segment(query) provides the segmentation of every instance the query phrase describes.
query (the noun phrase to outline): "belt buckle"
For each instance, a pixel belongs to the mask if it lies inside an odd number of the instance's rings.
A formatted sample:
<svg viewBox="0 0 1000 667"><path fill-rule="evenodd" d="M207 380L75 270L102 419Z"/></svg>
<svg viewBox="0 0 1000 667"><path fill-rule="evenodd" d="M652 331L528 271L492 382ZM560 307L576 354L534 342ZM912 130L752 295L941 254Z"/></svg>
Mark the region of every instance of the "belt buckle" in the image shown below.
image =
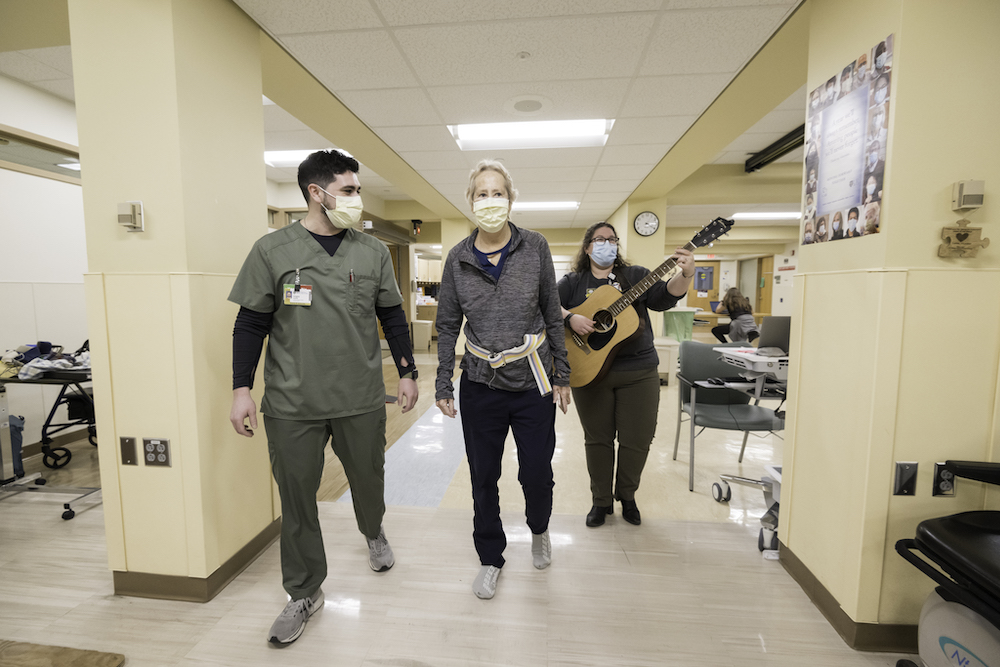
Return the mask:
<svg viewBox="0 0 1000 667"><path fill-rule="evenodd" d="M488 359L490 365L494 368L501 368L506 366L507 362L505 353L501 351L492 355ZM497 363L499 360L499 364Z"/></svg>

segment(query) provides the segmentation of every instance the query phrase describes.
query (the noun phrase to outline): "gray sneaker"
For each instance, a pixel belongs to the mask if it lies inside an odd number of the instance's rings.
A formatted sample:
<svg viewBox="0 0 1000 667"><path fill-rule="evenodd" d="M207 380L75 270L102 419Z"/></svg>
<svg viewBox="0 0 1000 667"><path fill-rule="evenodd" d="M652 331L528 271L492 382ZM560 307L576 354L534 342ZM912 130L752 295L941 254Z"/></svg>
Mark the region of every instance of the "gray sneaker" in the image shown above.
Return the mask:
<svg viewBox="0 0 1000 667"><path fill-rule="evenodd" d="M489 565L482 565L480 570L473 584L473 590L475 595L481 599L490 599L494 597L496 589L497 582L501 569L495 566Z"/></svg>
<svg viewBox="0 0 1000 667"><path fill-rule="evenodd" d="M309 617L322 608L324 601L324 594L320 588L312 596L289 601L284 609L272 625L268 637L268 641L280 647L286 646L296 640L302 633Z"/></svg>
<svg viewBox="0 0 1000 667"><path fill-rule="evenodd" d="M548 529L543 534L532 534L532 546L531 550L533 558L533 564L536 569L546 569L551 563L551 543Z"/></svg>
<svg viewBox="0 0 1000 667"><path fill-rule="evenodd" d="M384 529L380 527L379 535L373 539L367 539L370 554L369 563L372 570L376 572L383 572L389 570L394 564L394 557L393 552L385 536Z"/></svg>

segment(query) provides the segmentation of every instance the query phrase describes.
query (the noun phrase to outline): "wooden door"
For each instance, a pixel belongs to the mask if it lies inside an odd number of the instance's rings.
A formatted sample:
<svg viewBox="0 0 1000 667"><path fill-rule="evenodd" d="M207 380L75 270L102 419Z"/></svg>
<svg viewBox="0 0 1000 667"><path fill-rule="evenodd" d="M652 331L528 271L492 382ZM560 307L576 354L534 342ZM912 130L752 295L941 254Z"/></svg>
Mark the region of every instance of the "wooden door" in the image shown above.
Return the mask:
<svg viewBox="0 0 1000 667"><path fill-rule="evenodd" d="M773 279L773 271L774 257L769 256L758 259L758 277L756 306L755 313L766 314L771 314Z"/></svg>

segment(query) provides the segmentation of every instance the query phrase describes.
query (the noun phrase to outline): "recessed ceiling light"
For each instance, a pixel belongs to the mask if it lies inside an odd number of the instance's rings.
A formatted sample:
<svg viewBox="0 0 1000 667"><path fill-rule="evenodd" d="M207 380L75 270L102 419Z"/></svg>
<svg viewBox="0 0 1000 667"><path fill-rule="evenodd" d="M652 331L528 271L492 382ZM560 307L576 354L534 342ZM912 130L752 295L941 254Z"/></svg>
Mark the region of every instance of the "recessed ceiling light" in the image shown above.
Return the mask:
<svg viewBox="0 0 1000 667"><path fill-rule="evenodd" d="M580 203L575 201L530 202L515 201L512 208L513 210L528 211L546 211L569 210L574 210L579 208Z"/></svg>
<svg viewBox="0 0 1000 667"><path fill-rule="evenodd" d="M743 212L733 214L732 219L737 220L789 220L801 218L801 212Z"/></svg>
<svg viewBox="0 0 1000 667"><path fill-rule="evenodd" d="M606 142L614 120L598 119L583 120L515 122L453 125L448 127L461 150L483 150L604 146Z"/></svg>

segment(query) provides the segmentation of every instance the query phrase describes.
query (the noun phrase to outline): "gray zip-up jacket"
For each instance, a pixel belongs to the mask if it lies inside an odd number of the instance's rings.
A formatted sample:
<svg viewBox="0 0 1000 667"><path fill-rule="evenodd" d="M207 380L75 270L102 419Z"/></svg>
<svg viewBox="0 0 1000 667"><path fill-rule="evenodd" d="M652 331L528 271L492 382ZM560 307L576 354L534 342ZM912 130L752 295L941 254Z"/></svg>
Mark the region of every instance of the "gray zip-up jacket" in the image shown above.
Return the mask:
<svg viewBox="0 0 1000 667"><path fill-rule="evenodd" d="M436 381L436 400L454 398L453 375L456 343L464 316L466 322L464 331L468 341L495 353L522 345L526 334L546 333L546 339L538 350L544 368L549 369L552 385L569 386L569 368L564 340L565 333L551 255L547 242L540 233L510 225L512 234L510 250L498 281L483 269L473 251L473 245L479 230L463 240L450 251L443 266L437 318L439 364ZM516 360L494 370L487 361L466 352L460 365L470 380L501 390L514 391L537 390L527 359Z"/></svg>

